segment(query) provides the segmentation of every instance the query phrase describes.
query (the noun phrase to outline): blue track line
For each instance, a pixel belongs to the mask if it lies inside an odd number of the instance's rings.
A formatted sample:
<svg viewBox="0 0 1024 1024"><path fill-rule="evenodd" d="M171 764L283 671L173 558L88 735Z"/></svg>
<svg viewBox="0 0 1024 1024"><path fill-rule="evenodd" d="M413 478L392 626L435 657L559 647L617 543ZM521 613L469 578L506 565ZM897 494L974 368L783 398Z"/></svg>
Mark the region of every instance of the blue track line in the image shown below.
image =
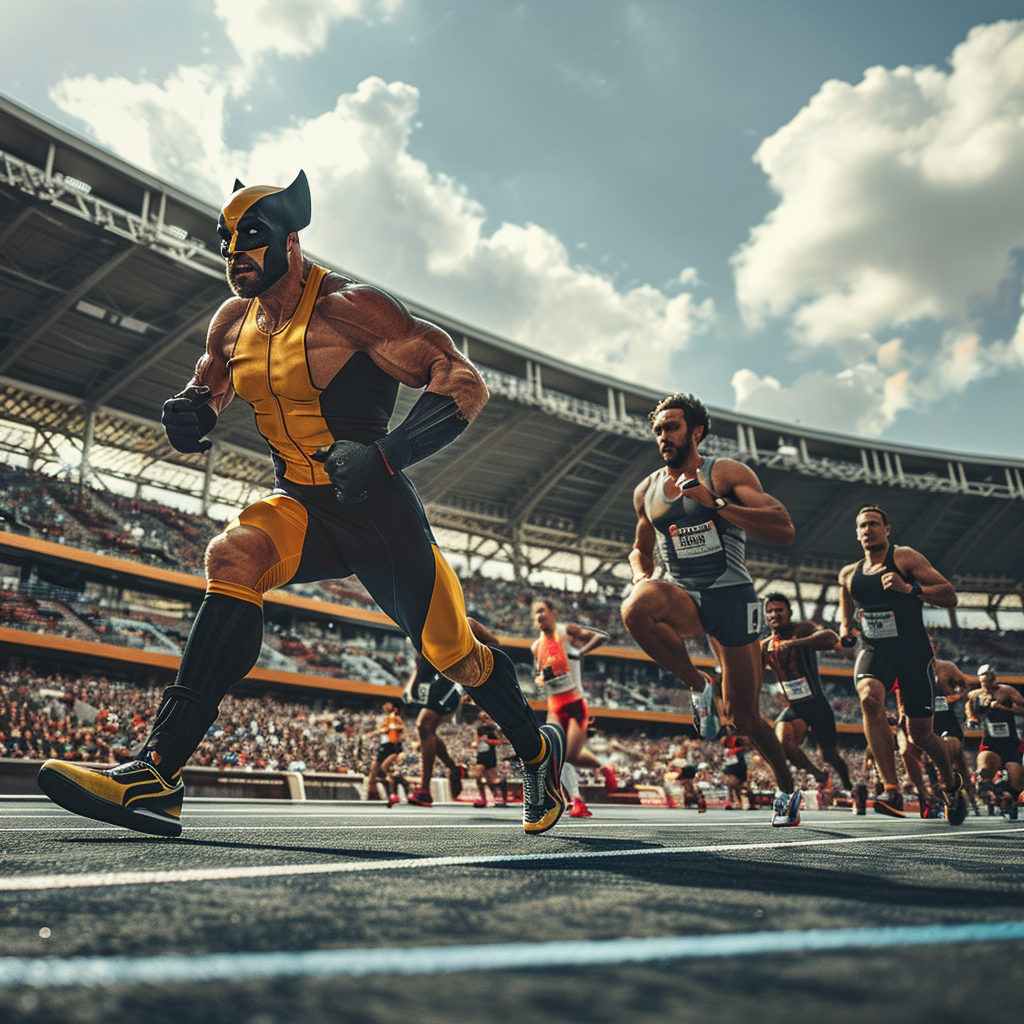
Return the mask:
<svg viewBox="0 0 1024 1024"><path fill-rule="evenodd" d="M42 958L0 958L0 986L48 987L167 983L226 982L292 977L457 973L471 971L584 967L670 960L716 958L963 943L1024 941L1024 921L968 924L727 934L639 939L410 948L360 949L297 952L212 954L194 956Z"/></svg>

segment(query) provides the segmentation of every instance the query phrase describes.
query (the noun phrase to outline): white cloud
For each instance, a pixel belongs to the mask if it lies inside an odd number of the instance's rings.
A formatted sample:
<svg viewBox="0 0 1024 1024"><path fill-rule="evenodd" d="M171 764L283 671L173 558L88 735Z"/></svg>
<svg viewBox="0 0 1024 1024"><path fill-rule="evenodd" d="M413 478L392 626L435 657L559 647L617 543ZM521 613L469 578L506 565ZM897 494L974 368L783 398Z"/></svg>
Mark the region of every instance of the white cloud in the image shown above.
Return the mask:
<svg viewBox="0 0 1024 1024"><path fill-rule="evenodd" d="M1024 362L1024 315L1011 342L985 337L971 315L979 299L991 301L1012 270L1013 251L1024 244L1024 206L1019 199L1024 172L1024 20L976 27L953 52L949 68L869 68L858 85L827 81L801 112L758 147L755 157L779 195L778 204L733 257L738 303L752 330L774 317L784 317L803 358L825 351L848 367L840 373L816 369L800 374L790 384L743 369L732 377L737 410L868 435L883 432L903 409L923 411L943 397ZM914 325L913 339L875 340Z"/></svg>
<svg viewBox="0 0 1024 1024"><path fill-rule="evenodd" d="M772 376L761 377L749 369L742 369L733 374L732 383L736 398L736 411L770 419L800 423L805 426L869 436L880 434L894 419L897 413L912 404L907 392L907 370L887 376L870 364L860 364L835 375L819 370L803 373L787 388Z"/></svg>
<svg viewBox="0 0 1024 1024"><path fill-rule="evenodd" d="M82 119L99 141L143 167L219 203L236 175L245 183L289 182L301 166L309 176L313 197L313 221L303 240L307 248L361 276L498 334L591 367L660 386L670 379L671 358L714 321L714 305L684 290L673 297L647 284L621 292L610 279L573 264L561 240L537 224L503 224L489 235L484 234L485 211L459 183L409 155L408 142L417 114L420 93L410 85L369 77L320 116L283 127L268 126L247 151L231 150L224 141L225 104L242 89L238 73L211 68L181 68L161 85L91 77L64 80L51 94L58 106ZM681 286L696 284L696 272L691 267L680 274Z"/></svg>
<svg viewBox="0 0 1024 1024"><path fill-rule="evenodd" d="M974 28L952 54L950 70L871 67L857 85L829 80L794 119L762 143L755 156L781 200L734 257L737 297L747 322L757 326L767 317L789 316L797 338L806 345L840 344L847 338L928 318L965 321L973 298L992 295L1008 271L1011 250L1024 244L1024 206L1019 199L1024 172L1024 22L1005 22Z"/></svg>
<svg viewBox="0 0 1024 1024"><path fill-rule="evenodd" d="M233 46L245 62L250 63L268 51L286 57L306 56L326 46L329 31L333 23L347 19L369 21L375 18L386 20L402 6L403 0L214 0L215 9Z"/></svg>
<svg viewBox="0 0 1024 1024"><path fill-rule="evenodd" d="M746 367L734 373L732 380L736 410L767 418L794 421L832 431L872 436L882 433L904 409L923 410L945 395L966 391L969 385L1017 364L1019 357L1012 344L997 341L986 345L976 333L949 331L943 336L936 352L925 355L919 351L908 351L899 337L877 347L876 355L834 375L819 369L801 374L788 387L772 376L761 377ZM1018 336L1024 335L1024 329L1018 326Z"/></svg>

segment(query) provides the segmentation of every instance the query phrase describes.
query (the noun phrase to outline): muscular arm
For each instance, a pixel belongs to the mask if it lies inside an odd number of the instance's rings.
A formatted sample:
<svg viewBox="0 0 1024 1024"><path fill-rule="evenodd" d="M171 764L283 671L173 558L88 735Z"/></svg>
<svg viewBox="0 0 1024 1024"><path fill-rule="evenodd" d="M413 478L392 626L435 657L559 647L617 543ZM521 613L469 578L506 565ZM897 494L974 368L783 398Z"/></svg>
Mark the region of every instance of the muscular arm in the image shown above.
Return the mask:
<svg viewBox="0 0 1024 1024"><path fill-rule="evenodd" d="M1024 715L1024 699L1014 687L1002 685L997 690L996 698L993 702L993 706L997 706L1004 710L1011 711L1015 714L1020 715Z"/></svg>
<svg viewBox="0 0 1024 1024"><path fill-rule="evenodd" d="M958 598L953 587L930 563L926 557L914 549L903 546L895 548L894 557L895 564L904 577L909 577L916 583L921 585L920 598L923 602L936 606L949 608L957 606ZM883 587L907 594L911 592L913 585L895 574L886 574L883 578ZM887 585L887 577L891 577Z"/></svg>
<svg viewBox="0 0 1024 1024"><path fill-rule="evenodd" d="M644 498L652 477L647 477L634 490L633 501L638 520L634 545L628 556L628 560L633 576L643 575L649 578L655 569L653 556L656 537L656 532L646 513Z"/></svg>
<svg viewBox="0 0 1024 1024"><path fill-rule="evenodd" d="M715 494L729 502L726 506L716 510L718 515L761 541L787 546L795 540L795 530L785 507L776 499L764 491L756 474L747 465L728 459L719 459L712 468L713 479L709 480L701 472L697 473L702 486L686 490L687 496L709 507L713 507Z"/></svg>
<svg viewBox="0 0 1024 1024"><path fill-rule="evenodd" d="M457 350L448 334L440 328L411 314L402 303L378 289L363 285L342 287L321 297L316 307L329 331L340 337L357 350L366 351L381 369L408 386L454 399L460 414L467 422L472 421L489 398L487 388L474 366ZM320 348L322 340L314 337L311 351Z"/></svg>
<svg viewBox="0 0 1024 1024"><path fill-rule="evenodd" d="M779 648L783 649L795 646L810 647L816 650L830 650L836 647L839 642L839 635L829 628L819 628L809 622L801 622L795 628L794 636L788 640L783 641Z"/></svg>
<svg viewBox="0 0 1024 1024"><path fill-rule="evenodd" d="M499 638L485 626L473 618L467 617L471 631L476 639L487 646L496 647L501 647Z"/></svg>
<svg viewBox="0 0 1024 1024"><path fill-rule="evenodd" d="M850 584L858 563L854 563L845 567L839 574L839 582L841 587L840 602L840 636L853 635L859 634L859 629L853 624L856 608L856 604L850 591Z"/></svg>
<svg viewBox="0 0 1024 1024"><path fill-rule="evenodd" d="M208 330L206 350L198 361L193 375L187 386L203 386L211 388L211 396L208 405L213 411L219 414L229 405L234 396L228 364L234 344L248 305L246 300L234 298L225 301L212 319Z"/></svg>
<svg viewBox="0 0 1024 1024"><path fill-rule="evenodd" d="M591 629L568 623L566 627L567 634L572 640L582 656L599 646L608 638L608 634L601 631Z"/></svg>

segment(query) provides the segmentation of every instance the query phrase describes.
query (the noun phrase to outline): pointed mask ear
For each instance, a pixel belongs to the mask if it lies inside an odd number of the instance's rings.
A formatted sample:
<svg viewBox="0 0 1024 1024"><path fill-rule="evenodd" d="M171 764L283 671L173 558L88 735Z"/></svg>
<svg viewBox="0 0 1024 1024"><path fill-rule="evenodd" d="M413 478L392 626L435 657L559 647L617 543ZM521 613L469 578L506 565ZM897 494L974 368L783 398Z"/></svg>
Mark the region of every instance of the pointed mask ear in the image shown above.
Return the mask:
<svg viewBox="0 0 1024 1024"><path fill-rule="evenodd" d="M289 230L298 231L308 226L311 219L311 200L308 181L304 171L300 170L295 180L283 191L276 196L277 201L283 204L288 213L289 225Z"/></svg>
<svg viewBox="0 0 1024 1024"><path fill-rule="evenodd" d="M237 178L236 178L233 186L232 193L236 192L240 190L244 187L243 183Z"/></svg>

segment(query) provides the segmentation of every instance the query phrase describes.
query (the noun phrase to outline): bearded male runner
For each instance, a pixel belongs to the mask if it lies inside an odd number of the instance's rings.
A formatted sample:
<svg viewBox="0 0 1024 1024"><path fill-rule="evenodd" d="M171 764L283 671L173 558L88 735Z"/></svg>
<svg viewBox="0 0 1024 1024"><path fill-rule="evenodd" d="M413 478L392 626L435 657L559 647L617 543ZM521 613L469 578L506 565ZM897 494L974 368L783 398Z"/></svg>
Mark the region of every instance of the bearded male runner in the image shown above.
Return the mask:
<svg viewBox="0 0 1024 1024"><path fill-rule="evenodd" d="M760 716L759 697L762 678L762 652L758 641L764 614L746 568L745 549L747 532L761 540L789 546L796 534L785 506L764 492L756 475L747 465L729 459L700 455L698 445L711 428L706 406L694 395L673 395L662 400L649 416L664 467L644 479L633 493L638 522L636 538L629 556L633 589L622 605L623 621L631 634L656 663L676 675L685 686L711 697L712 681L693 666L682 638L706 633L722 671L722 700L725 720L754 744L773 770L777 785L772 824L778 827L798 825L801 794L795 788L782 746L771 726ZM665 579L653 580L655 543L669 572Z"/></svg>
<svg viewBox="0 0 1024 1024"><path fill-rule="evenodd" d="M234 298L227 300L211 320L206 349L187 388L164 404L162 420L168 439L179 452L202 452L212 445L204 439L236 393L254 408L257 427L271 449L275 470L274 493L243 510L206 549L207 592L192 627L175 685L167 688L137 760L101 773L52 760L41 766L38 784L54 801L80 814L152 834L179 836L183 791L181 770L217 716L222 697L256 664L263 636L262 594L287 583L357 576L381 608L398 623L433 666L470 691L475 702L492 716L524 763L524 830L535 835L555 825L566 805L560 781L565 736L556 724L538 729L507 655L475 640L468 623L460 583L438 550L418 496L402 471L454 441L489 399L484 381L443 330L411 315L401 303L376 288L356 283L303 259L297 232L310 222L311 208L307 179L302 171L288 188L235 184L216 225ZM425 389L402 424L387 432L400 384Z"/></svg>

